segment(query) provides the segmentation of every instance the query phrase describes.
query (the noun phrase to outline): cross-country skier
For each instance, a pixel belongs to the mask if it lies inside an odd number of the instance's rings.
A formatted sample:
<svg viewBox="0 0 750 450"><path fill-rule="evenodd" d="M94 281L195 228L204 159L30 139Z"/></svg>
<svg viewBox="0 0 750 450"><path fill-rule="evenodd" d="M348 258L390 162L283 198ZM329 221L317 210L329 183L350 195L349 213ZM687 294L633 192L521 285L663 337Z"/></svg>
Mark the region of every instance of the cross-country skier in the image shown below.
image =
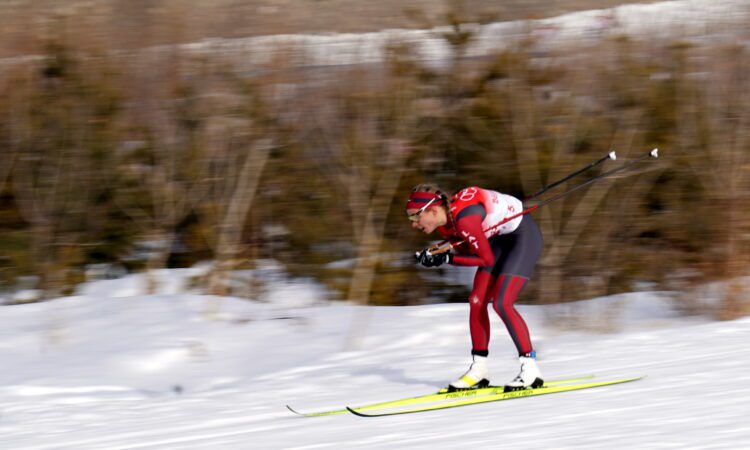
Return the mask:
<svg viewBox="0 0 750 450"><path fill-rule="evenodd" d="M484 231L523 210L522 202L512 196L476 187L468 187L449 197L434 184L420 184L413 189L406 206L406 213L414 228L429 234L436 230L447 240L463 243L455 247L455 253L446 252L429 254L426 250L417 254L418 262L426 267L435 267L447 263L456 266L478 266L469 300L470 308L470 328L473 362L467 372L448 386L449 391L479 388L489 385L487 361L490 336L490 325L487 307L491 304L502 319L519 353L520 372L505 388L509 390L540 387L543 383L542 376L538 368L527 325L514 306L515 300L532 275L542 249L542 236L536 224L529 215L522 215L489 232Z"/></svg>

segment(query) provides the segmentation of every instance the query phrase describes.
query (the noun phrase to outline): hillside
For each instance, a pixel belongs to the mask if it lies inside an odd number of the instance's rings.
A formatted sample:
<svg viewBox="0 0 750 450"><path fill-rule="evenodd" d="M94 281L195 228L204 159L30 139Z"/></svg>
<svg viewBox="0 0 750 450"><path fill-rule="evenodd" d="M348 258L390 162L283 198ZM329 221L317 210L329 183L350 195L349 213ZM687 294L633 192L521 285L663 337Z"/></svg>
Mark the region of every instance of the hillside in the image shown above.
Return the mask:
<svg viewBox="0 0 750 450"><path fill-rule="evenodd" d="M0 2L0 57L15 56L34 50L27 33L32 32L38 37L63 27L61 18L68 17L74 33L88 27L97 28L109 47L136 48L151 45L202 40L206 38L235 38L282 34L343 33L369 32L392 28L423 28L448 24L446 11L463 11L462 16L467 20L489 22L547 18L570 12L610 7L631 3L653 3L653 1L617 0L469 0L462 2L447 0L415 0L407 3L391 0L374 2L367 0L222 0L200 1L178 0L11 0Z"/></svg>

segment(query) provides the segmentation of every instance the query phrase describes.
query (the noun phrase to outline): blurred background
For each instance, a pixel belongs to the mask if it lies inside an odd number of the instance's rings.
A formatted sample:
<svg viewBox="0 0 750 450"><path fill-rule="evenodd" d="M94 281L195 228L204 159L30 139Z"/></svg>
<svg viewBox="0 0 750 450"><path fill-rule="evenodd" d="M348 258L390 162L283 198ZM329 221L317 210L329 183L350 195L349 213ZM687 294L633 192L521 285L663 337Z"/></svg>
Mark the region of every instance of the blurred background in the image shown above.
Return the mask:
<svg viewBox="0 0 750 450"><path fill-rule="evenodd" d="M423 270L414 265L412 254L431 242L411 227L404 214L405 198L416 183L431 181L452 192L473 184L522 198L615 149L619 158L590 172L592 176L659 147L660 156L533 212L544 233L545 250L535 278L523 295L523 302L556 303L637 290L671 290L682 311L730 319L750 313L747 293L737 280L748 275L750 232L750 31L746 26L750 11L747 2L724 2L730 12L683 11L678 19L659 24L657 13L644 20L625 8L590 11L630 3L622 0L476 1L417 0L410 2L350 0L18 0L0 2L0 295L5 303L38 301L70 294L84 281L146 273L146 292L158 289L154 270L208 264L211 269L191 282L197 292L255 298L266 289L261 278L239 275L272 266L327 286L331 298L376 305L405 305L466 300L467 282L450 269ZM700 287L715 280L729 282L720 304L702 302Z"/></svg>

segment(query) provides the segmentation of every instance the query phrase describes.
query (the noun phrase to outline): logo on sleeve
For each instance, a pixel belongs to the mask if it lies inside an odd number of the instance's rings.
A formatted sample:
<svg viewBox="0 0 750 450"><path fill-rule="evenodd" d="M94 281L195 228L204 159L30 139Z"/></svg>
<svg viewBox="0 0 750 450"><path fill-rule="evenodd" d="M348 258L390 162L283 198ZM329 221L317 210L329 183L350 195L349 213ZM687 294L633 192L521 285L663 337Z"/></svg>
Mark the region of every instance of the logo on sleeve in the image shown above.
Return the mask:
<svg viewBox="0 0 750 450"><path fill-rule="evenodd" d="M462 236L465 238L468 244L478 250L478 245L477 238L472 235L466 231L461 231Z"/></svg>

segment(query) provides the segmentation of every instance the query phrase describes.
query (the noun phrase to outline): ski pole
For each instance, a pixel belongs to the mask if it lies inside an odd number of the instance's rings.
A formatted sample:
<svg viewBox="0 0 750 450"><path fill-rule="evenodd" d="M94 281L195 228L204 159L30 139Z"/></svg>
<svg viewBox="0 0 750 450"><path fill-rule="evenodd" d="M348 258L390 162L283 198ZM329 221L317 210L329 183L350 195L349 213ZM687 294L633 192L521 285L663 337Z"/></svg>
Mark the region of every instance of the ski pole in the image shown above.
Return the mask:
<svg viewBox="0 0 750 450"><path fill-rule="evenodd" d="M608 160L616 160L616 151L612 151L604 156L592 162L586 166L566 176L565 177L546 186L530 196L526 197L523 202L533 199L553 188L573 178L578 175L591 169ZM504 223L530 211L526 211L521 214L517 214L501 223L498 226ZM437 244L430 248L438 248L446 244L447 240Z"/></svg>
<svg viewBox="0 0 750 450"><path fill-rule="evenodd" d="M559 185L584 172L589 170L605 161L610 160L616 160L616 151L611 151L606 155L578 170L557 181L546 186L530 196L525 198L524 201L530 200L539 196L545 192Z"/></svg>
<svg viewBox="0 0 750 450"><path fill-rule="evenodd" d="M658 149L654 149L649 152L619 167L603 173L577 185L570 189L548 199L536 205L537 208L546 205L555 201L590 184L624 170L649 157L658 158ZM493 230L497 226L494 226L485 231Z"/></svg>
<svg viewBox="0 0 750 450"><path fill-rule="evenodd" d="M603 173L573 187L542 202L525 209L522 211L506 218L484 231L484 233L492 232L502 225L508 222L564 197L590 184L624 170L649 157L658 158L658 149L654 149L649 152L619 167ZM443 241L425 250L428 255L447 252L466 241L462 240L457 242Z"/></svg>

